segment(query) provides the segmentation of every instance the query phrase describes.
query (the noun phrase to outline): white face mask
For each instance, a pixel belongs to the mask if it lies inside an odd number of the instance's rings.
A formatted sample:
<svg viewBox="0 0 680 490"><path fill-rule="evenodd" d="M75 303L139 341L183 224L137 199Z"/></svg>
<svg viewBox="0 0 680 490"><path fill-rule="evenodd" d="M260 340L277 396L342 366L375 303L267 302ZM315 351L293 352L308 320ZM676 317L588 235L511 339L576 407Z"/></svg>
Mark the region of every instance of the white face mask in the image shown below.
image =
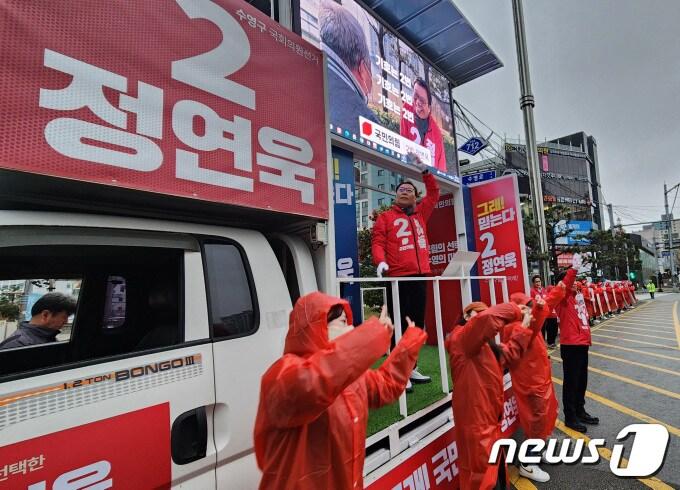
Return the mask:
<svg viewBox="0 0 680 490"><path fill-rule="evenodd" d="M328 335L330 342L354 329L353 325L347 325L347 318L345 312L343 311L340 317L337 318L328 323Z"/></svg>

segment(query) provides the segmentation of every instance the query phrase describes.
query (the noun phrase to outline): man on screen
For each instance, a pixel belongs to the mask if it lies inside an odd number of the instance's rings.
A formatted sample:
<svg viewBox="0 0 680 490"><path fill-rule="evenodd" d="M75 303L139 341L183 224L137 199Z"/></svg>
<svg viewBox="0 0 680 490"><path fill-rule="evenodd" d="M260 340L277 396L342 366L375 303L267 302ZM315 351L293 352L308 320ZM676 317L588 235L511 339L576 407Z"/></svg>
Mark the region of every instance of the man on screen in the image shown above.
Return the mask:
<svg viewBox="0 0 680 490"><path fill-rule="evenodd" d="M328 65L328 88L330 103L330 123L343 129L359 135L359 115L374 122L378 122L376 116L367 104L372 88L372 76L370 55L364 33L358 22L346 9L332 1L322 1L319 10L319 30L321 41L321 47L327 55Z"/></svg>
<svg viewBox="0 0 680 490"><path fill-rule="evenodd" d="M443 139L441 131L433 117L431 112L432 96L431 91L427 83L421 78L416 78L413 85L413 106L405 102L403 106L403 112L410 111L413 115L413 123L402 114L400 128L400 134L424 147L428 148L432 156L433 165L441 171L446 172L446 158L444 150Z"/></svg>

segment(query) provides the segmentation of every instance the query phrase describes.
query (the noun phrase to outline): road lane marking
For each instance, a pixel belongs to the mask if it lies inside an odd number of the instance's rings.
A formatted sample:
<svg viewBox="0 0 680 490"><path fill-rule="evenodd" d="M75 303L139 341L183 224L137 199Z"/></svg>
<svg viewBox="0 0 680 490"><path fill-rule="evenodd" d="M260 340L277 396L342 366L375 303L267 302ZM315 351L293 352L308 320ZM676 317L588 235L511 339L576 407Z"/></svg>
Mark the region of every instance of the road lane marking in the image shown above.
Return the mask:
<svg viewBox="0 0 680 490"><path fill-rule="evenodd" d="M589 391L586 391L586 397L609 407L615 410L647 423L664 425L670 433L680 437L680 429L645 414L636 411L604 397ZM557 384L563 385L563 380L553 376L552 379Z"/></svg>
<svg viewBox="0 0 680 490"><path fill-rule="evenodd" d="M592 344L595 345L607 347L630 352L647 355L664 359L680 361L680 357L674 357L656 353L635 349L615 345L602 342L592 341Z"/></svg>
<svg viewBox="0 0 680 490"><path fill-rule="evenodd" d="M657 347L671 350L680 351L680 348L678 348L666 345L649 342L638 340L627 339L622 337L615 337L607 335L592 333L593 336L601 337L635 343L649 345Z"/></svg>
<svg viewBox="0 0 680 490"><path fill-rule="evenodd" d="M676 340L678 344L678 347L680 347L680 322L678 318L677 308L678 306L678 301L675 301L673 307L673 319L675 328Z"/></svg>
<svg viewBox="0 0 680 490"><path fill-rule="evenodd" d="M617 324L636 325L644 327L652 327L669 328L669 329L673 328L671 319L666 322L642 322L635 320L622 319L618 319L611 323Z"/></svg>
<svg viewBox="0 0 680 490"><path fill-rule="evenodd" d="M613 325L609 325L609 327L614 328L614 327L626 330L632 330L645 332L652 333L673 333L673 331L665 330L656 330L648 328L639 328L616 324L611 324Z"/></svg>
<svg viewBox="0 0 680 490"><path fill-rule="evenodd" d="M589 444L590 438L583 434L575 431L567 427L559 418L556 422L556 428L561 431L572 439L583 439L586 446ZM649 477L645 478L640 478L637 480L650 488L658 490L674 489L661 480L655 477ZM609 461L611 461L612 451L605 447L601 447L597 447L600 456ZM624 468L628 466L628 459L621 457L620 462Z"/></svg>
<svg viewBox="0 0 680 490"><path fill-rule="evenodd" d="M628 364L632 365L673 375L680 376L680 372L672 370L633 361L626 359L608 355L597 352L590 350L589 355L600 357L611 360Z"/></svg>
<svg viewBox="0 0 680 490"><path fill-rule="evenodd" d="M680 400L680 394L655 386L645 383L601 369L590 366L588 366L588 370L595 373L638 387L672 398ZM562 362L562 359L552 356L551 359L558 362Z"/></svg>
<svg viewBox="0 0 680 490"><path fill-rule="evenodd" d="M622 334L635 336L646 337L655 339L666 340L670 340L675 341L676 339L675 338L651 335L645 334L641 334L630 332L624 332L615 330L601 329L599 330L602 331Z"/></svg>

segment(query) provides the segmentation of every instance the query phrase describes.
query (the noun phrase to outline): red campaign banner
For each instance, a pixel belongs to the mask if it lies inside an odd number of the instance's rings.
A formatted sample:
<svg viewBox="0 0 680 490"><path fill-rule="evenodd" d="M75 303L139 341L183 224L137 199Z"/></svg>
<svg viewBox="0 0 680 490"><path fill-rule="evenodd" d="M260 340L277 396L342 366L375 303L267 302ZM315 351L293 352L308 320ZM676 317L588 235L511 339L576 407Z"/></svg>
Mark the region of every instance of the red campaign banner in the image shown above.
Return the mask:
<svg viewBox="0 0 680 490"><path fill-rule="evenodd" d="M477 263L478 276L507 276L508 294L523 292L528 294L529 288L521 210L519 206L519 195L516 175L510 175L496 179L470 185L471 207L472 219L477 251L481 253ZM481 281L480 286L481 301L491 305L489 286ZM498 303L502 302L502 289L499 281L496 285L496 298Z"/></svg>
<svg viewBox="0 0 680 490"><path fill-rule="evenodd" d="M62 488L94 488L96 483L101 483L97 488L170 488L171 477L169 404L165 403L9 445L0 448L0 487L41 489Z"/></svg>
<svg viewBox="0 0 680 490"><path fill-rule="evenodd" d="M187 1L155 0L132 2L121 0L92 0L73 2L6 0L0 6L0 57L3 69L0 75L0 135L0 168L8 169L209 201L324 218L328 218L327 156L322 52L242 0Z"/></svg>
<svg viewBox="0 0 680 490"><path fill-rule="evenodd" d="M389 472L365 488L369 490L383 490L442 489L457 489L459 485L458 476L459 470L456 462L458 458L458 448L454 436L454 430L452 429L443 434ZM501 425L501 437L511 437L518 426L518 412L516 400L510 386L504 393L505 398L503 419Z"/></svg>
<svg viewBox="0 0 680 490"><path fill-rule="evenodd" d="M427 223L427 233L430 246L430 265L432 273L436 276L441 275L448 265L452 256L458 249L453 196L450 194L441 196ZM442 323L445 336L449 333L462 314L461 293L459 281L440 281L440 293L442 309ZM428 281L427 290L427 303L425 321L428 338L427 342L431 345L437 345L433 292L433 286Z"/></svg>

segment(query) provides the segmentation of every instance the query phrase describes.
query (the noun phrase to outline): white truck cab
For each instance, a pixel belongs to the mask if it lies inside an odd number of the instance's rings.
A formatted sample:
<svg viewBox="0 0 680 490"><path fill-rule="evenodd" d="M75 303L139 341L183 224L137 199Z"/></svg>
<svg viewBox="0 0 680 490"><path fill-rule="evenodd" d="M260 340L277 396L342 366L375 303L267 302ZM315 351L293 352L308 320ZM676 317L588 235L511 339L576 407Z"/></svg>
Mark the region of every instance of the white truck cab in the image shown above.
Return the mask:
<svg viewBox="0 0 680 490"><path fill-rule="evenodd" d="M88 436L121 452L112 456L130 458L129 451L140 451L136 456L170 470L172 484L198 488L253 488L259 479L253 452L252 429L257 407L260 377L270 364L281 355L292 303L298 296L317 289L311 253L300 237L277 234L271 236L252 230L137 218L30 211L1 211L0 216L0 273L2 281L68 281L79 284L77 310L68 326L68 335L56 342L14 349L0 349L0 444L18 449L32 439L77 430L73 442L88 445ZM116 418L129 430L98 432L98 424ZM145 412L163 422L147 427Z"/></svg>

